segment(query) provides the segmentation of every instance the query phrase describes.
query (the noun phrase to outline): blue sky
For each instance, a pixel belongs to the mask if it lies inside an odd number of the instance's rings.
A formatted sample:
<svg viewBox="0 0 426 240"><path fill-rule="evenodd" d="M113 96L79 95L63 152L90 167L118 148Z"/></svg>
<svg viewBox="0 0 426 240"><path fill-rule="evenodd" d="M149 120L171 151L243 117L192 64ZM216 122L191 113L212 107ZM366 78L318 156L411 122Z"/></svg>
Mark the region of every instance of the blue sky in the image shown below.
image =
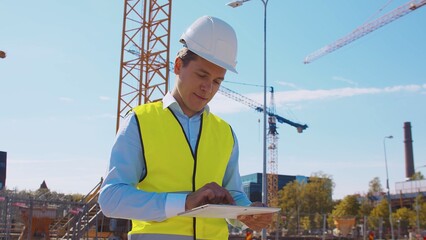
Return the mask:
<svg viewBox="0 0 426 240"><path fill-rule="evenodd" d="M405 169L403 123L411 121L415 167L425 175L426 153L426 70L424 59L426 52L426 32L421 23L426 22L426 8L421 8L336 51L308 64L302 64L307 55L349 33L360 25L401 5L407 1L370 1L364 0L292 1L270 0L267 9L268 17L267 33L268 85L275 87L276 113L298 123L308 124L309 128L302 135L289 125L279 125L278 173L282 174L307 176L320 171L332 176L335 186L333 197L337 199L353 193L365 193L368 189L368 182L378 176L385 187L386 179L383 142L384 136L393 135L393 139L386 140L388 166L391 192L395 192L395 182L405 181ZM7 58L0 60L0 151L8 152L7 188L36 190L44 179L51 190L66 193L88 193L106 173L110 149L115 135L115 121L118 93L123 7L122 1L29 1L21 2L0 0L0 50L7 51ZM224 19L234 27L239 39L238 74L228 73L224 85L261 103L263 88L232 83L263 85L263 5L260 0L253 0L236 9L225 6L228 0L175 0L172 5L171 52L172 57L181 46L177 41L185 28L199 16L212 15ZM240 171L242 175L262 171L262 114L217 93L216 98L211 104L213 111L229 122L238 136L240 147Z"/></svg>

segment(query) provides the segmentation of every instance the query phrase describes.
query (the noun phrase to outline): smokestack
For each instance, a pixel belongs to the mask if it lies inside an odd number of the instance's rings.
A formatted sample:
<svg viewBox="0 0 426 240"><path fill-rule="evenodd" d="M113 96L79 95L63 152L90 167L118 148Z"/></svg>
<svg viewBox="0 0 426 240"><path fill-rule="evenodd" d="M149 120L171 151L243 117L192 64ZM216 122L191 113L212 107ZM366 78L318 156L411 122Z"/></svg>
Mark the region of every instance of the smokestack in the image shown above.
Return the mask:
<svg viewBox="0 0 426 240"><path fill-rule="evenodd" d="M7 154L6 152L0 151L0 189L1 191L4 187L6 183L6 162Z"/></svg>
<svg viewBox="0 0 426 240"><path fill-rule="evenodd" d="M411 123L409 122L404 122L404 135L405 155L406 174L406 178L411 178L415 172L414 165L412 140L411 127Z"/></svg>

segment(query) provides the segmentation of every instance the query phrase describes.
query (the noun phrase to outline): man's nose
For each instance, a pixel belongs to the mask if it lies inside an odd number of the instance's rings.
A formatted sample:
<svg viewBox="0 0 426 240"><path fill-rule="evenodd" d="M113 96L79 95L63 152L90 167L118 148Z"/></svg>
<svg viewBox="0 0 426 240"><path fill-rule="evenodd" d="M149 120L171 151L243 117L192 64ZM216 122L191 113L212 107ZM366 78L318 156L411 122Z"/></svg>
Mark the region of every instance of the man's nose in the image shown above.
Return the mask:
<svg viewBox="0 0 426 240"><path fill-rule="evenodd" d="M213 83L209 81L205 81L207 82L203 82L201 85L201 90L207 92L211 93L210 92L212 91L213 87Z"/></svg>

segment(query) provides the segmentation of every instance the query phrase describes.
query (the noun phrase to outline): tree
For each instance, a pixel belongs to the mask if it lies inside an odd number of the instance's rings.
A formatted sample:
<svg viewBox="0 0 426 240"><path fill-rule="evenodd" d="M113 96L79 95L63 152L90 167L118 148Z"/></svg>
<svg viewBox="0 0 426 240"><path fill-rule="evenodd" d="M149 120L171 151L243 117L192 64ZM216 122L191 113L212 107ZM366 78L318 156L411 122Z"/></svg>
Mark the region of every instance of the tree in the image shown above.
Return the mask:
<svg viewBox="0 0 426 240"><path fill-rule="evenodd" d="M348 195L337 205L335 207L333 211L332 212L333 217L354 217L358 216L361 204L358 201L358 195Z"/></svg>
<svg viewBox="0 0 426 240"><path fill-rule="evenodd" d="M322 216L331 212L333 208L332 194L334 186L331 176L321 172L317 172L312 174L309 178L309 182L306 184L304 194L304 200L306 203L304 210L305 213L309 215L310 223L312 227L317 229L322 227L323 223L322 221ZM318 217L319 214L321 217Z"/></svg>
<svg viewBox="0 0 426 240"><path fill-rule="evenodd" d="M423 174L420 172L415 172L410 178L410 180L423 180L424 178Z"/></svg>
<svg viewBox="0 0 426 240"><path fill-rule="evenodd" d="M390 227L389 220L389 207L388 202L386 198L383 198L376 207L372 210L370 215L368 219L368 222L370 229L378 229L381 225L380 221L382 221L383 224L384 222L384 229L388 229Z"/></svg>
<svg viewBox="0 0 426 240"><path fill-rule="evenodd" d="M426 225L426 203L423 198L423 196L421 193L417 194L417 195L413 204L413 209L416 215L415 220L416 218L416 225L415 225L417 228L417 221L419 221L420 229L425 229ZM417 218L418 216L418 220Z"/></svg>
<svg viewBox="0 0 426 240"><path fill-rule="evenodd" d="M322 228L324 214L330 213L333 208L332 193L334 186L331 176L325 174L321 172L313 173L309 178L308 182L302 182L294 181L286 185L281 192L280 205L287 220L287 224L288 230L292 233L301 231L300 230L301 225L307 230L306 227L318 229L318 228ZM303 215L303 225L301 220Z"/></svg>
<svg viewBox="0 0 426 240"><path fill-rule="evenodd" d="M299 182L295 180L282 187L284 188L280 192L280 196L279 203L282 209L282 214L286 217L287 221L285 227L288 229L289 233L298 234L300 227L300 211L302 208L303 203L302 198L303 200L303 194L302 192L306 183L307 182Z"/></svg>
<svg viewBox="0 0 426 240"><path fill-rule="evenodd" d="M404 207L397 209L395 213L393 215L393 219L395 219L396 224L398 231L401 235L408 235L408 229L411 228L415 228L416 224L416 212L412 210L405 207Z"/></svg>
<svg viewBox="0 0 426 240"><path fill-rule="evenodd" d="M382 193L383 191L383 189L379 178L377 177L376 177L370 181L369 184L369 189L368 193L371 195L376 195L378 193Z"/></svg>
<svg viewBox="0 0 426 240"><path fill-rule="evenodd" d="M359 209L359 216L366 216L370 215L370 214L374 207L374 201L369 198L368 195L361 199L361 201Z"/></svg>

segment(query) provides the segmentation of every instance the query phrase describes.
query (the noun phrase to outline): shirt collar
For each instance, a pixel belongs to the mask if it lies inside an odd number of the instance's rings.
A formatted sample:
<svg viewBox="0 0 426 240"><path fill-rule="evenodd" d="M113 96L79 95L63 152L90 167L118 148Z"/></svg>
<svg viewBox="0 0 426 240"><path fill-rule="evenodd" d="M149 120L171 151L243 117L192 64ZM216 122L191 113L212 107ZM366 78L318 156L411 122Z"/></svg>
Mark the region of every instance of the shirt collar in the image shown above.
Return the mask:
<svg viewBox="0 0 426 240"><path fill-rule="evenodd" d="M163 104L163 109L170 107L171 109L176 110L183 114L184 114L181 107L180 106L176 100L169 91L163 98L162 100ZM210 113L210 109L208 105L206 105L203 110L198 113L199 114L201 114L203 111L207 113L205 114L208 115Z"/></svg>

